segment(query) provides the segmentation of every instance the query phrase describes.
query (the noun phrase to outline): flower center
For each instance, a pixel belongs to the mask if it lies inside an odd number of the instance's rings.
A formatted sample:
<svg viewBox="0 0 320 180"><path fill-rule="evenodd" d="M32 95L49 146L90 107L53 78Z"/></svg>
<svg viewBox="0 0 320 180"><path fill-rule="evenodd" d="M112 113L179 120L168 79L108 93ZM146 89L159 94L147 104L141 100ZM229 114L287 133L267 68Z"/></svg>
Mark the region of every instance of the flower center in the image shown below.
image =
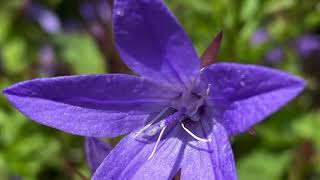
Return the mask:
<svg viewBox="0 0 320 180"><path fill-rule="evenodd" d="M201 109L204 104L204 98L206 98L191 91L186 91L185 93L184 91L177 101L173 102L172 107L177 110L183 109L184 108L186 109L185 114L187 117L193 121L200 121Z"/></svg>
<svg viewBox="0 0 320 180"><path fill-rule="evenodd" d="M150 137L155 135L159 132L159 135L153 150L151 154L148 159L150 160L154 155L156 151L158 145L163 135L166 128L177 123L181 123L182 129L198 141L207 142L211 141L211 139L204 139L199 137L194 134L188 129L185 127L184 122L186 120L199 121L201 114L201 108L203 107L205 98L210 92L211 85L209 83L206 93L203 95L199 95L195 93L190 90L183 92L181 96L175 101L173 103L171 107L168 107L162 111L145 126L140 130L136 133L134 137L136 138L142 134L142 135ZM171 109L175 109L175 112L165 118L162 117Z"/></svg>

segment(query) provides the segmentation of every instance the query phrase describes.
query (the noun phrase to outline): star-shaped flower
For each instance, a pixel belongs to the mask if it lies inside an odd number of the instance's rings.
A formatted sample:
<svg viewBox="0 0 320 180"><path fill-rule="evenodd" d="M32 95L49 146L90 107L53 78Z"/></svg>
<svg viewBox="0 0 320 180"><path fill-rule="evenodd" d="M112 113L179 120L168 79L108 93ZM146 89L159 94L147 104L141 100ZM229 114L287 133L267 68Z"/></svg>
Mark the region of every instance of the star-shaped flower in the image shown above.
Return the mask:
<svg viewBox="0 0 320 180"><path fill-rule="evenodd" d="M190 41L185 33L165 5L162 0L116 0L113 18L113 30L118 50L123 60L138 76L119 74L74 76L32 80L16 84L4 91L5 97L20 111L31 119L42 124L73 134L94 137L114 137L129 133L107 156L94 174L93 179L171 179L181 168L181 179L219 179L227 180L237 179L232 150L229 141L229 137L249 130L258 123L286 104L300 93L305 85L303 81L288 74L267 68L251 65L243 65L231 63L225 63L210 65L206 59L200 66L200 61Z"/></svg>

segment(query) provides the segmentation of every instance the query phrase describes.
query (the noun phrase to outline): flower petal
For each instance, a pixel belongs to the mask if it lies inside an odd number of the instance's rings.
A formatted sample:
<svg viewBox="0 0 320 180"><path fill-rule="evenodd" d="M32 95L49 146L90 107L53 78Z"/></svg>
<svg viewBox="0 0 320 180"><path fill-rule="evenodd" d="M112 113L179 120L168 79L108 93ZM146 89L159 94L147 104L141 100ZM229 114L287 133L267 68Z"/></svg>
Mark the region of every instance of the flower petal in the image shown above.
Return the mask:
<svg viewBox="0 0 320 180"><path fill-rule="evenodd" d="M264 119L281 108L298 95L304 89L304 81L286 73L264 67L252 65L243 65L230 63L214 64L203 71L202 78L203 84L211 84L212 86L208 99L208 103L213 114L226 128L231 136L233 135L245 132Z"/></svg>
<svg viewBox="0 0 320 180"><path fill-rule="evenodd" d="M4 94L11 103L20 111L25 115L36 122L74 134L93 137L111 137L118 136L136 129L136 128L141 127L152 112L159 112L169 104L171 99L179 94L165 87L161 87L143 79L134 76L124 75L90 75L88 76L74 76L32 80L17 84L4 90Z"/></svg>
<svg viewBox="0 0 320 180"><path fill-rule="evenodd" d="M163 136L163 140L160 142L156 152L152 159L148 160L148 156L149 157L155 145L155 142L149 143L143 142L135 139L129 135L122 140L111 152L107 157L102 164L97 170L93 177L93 180L124 179L136 180L146 179L161 180L165 180L173 178L179 169L185 145L181 139L181 128L176 126L174 130L173 128L167 136Z"/></svg>
<svg viewBox="0 0 320 180"><path fill-rule="evenodd" d="M113 19L113 29L117 46L123 61L136 73L146 78L155 79L164 83L171 84L175 86L179 85L182 87L185 85L189 85L200 69L200 62L191 42L183 30L174 17L170 12L162 0L116 0L115 3Z"/></svg>
<svg viewBox="0 0 320 180"><path fill-rule="evenodd" d="M109 144L103 141L98 138L90 137L86 137L85 140L86 155L87 159L91 174L93 174L103 161L112 149L112 146Z"/></svg>
<svg viewBox="0 0 320 180"><path fill-rule="evenodd" d="M221 124L217 123L212 126L208 125L208 121L200 121L197 126L194 122L190 129L200 136L206 137L207 136L213 140L207 143L195 140L190 137L186 147L184 157L181 168L181 179L191 179L212 180L210 179L219 180L233 180L237 179L236 169L235 167L233 155L227 132Z"/></svg>

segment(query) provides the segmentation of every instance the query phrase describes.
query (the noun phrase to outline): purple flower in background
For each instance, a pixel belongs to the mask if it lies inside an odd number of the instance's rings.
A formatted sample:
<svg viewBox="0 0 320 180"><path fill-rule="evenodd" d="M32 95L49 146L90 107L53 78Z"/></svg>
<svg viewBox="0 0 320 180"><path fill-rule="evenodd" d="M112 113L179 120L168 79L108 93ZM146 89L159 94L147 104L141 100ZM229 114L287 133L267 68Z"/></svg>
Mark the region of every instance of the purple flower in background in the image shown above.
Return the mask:
<svg viewBox="0 0 320 180"><path fill-rule="evenodd" d="M103 161L112 149L112 146L109 144L103 141L98 138L90 137L86 137L85 140L86 155L87 159L91 174L93 174Z"/></svg>
<svg viewBox="0 0 320 180"><path fill-rule="evenodd" d="M57 33L61 31L61 23L59 17L53 12L47 9L41 5L39 4L33 3L29 3L27 6L25 11L28 16L34 20L40 25L42 29L48 33Z"/></svg>
<svg viewBox="0 0 320 180"><path fill-rule="evenodd" d="M296 50L298 54L301 58L309 58L313 56L317 56L319 59L320 55L320 36L316 35L306 35L304 36L303 36L296 41Z"/></svg>
<svg viewBox="0 0 320 180"><path fill-rule="evenodd" d="M82 17L86 26L87 30L96 41L100 48L103 52L108 52L107 47L109 46L106 40L108 37L107 30L107 26L111 24L111 8L107 1L105 0L96 0L86 1L86 0L81 2L80 7L80 14Z"/></svg>
<svg viewBox="0 0 320 180"><path fill-rule="evenodd" d="M4 94L11 103L21 112L31 119L42 124L70 133L84 136L97 137L116 137L124 134L128 134L107 156L94 174L93 179L171 179L181 168L181 179L215 179L232 180L237 178L229 137L245 132L285 105L302 91L305 82L288 74L267 68L253 65L245 65L230 63L212 64L201 68L199 59L188 37L176 20L166 7L162 0L116 0L114 9L113 22L113 29L117 47L124 62L139 76L120 74L72 76L32 80L17 84L4 90Z"/></svg>
<svg viewBox="0 0 320 180"><path fill-rule="evenodd" d="M320 37L319 35L309 34L310 35L305 35L298 39L295 44L295 48L299 57L301 61L302 67L305 73L306 73L317 78L318 79L320 79L320 73L319 69L320 65Z"/></svg>
<svg viewBox="0 0 320 180"><path fill-rule="evenodd" d="M46 76L53 76L56 72L57 66L55 57L55 53L53 47L47 44L43 46L42 46L39 51L39 58L40 70L40 74Z"/></svg>
<svg viewBox="0 0 320 180"><path fill-rule="evenodd" d="M258 29L252 36L250 40L250 43L253 45L257 45L255 46L261 45L267 42L270 38L270 36L267 30L265 29L260 28L262 29Z"/></svg>
<svg viewBox="0 0 320 180"><path fill-rule="evenodd" d="M102 24L106 24L110 23L112 16L111 6L110 5L107 0L92 0L88 1L82 1L80 5L80 14L84 20L88 23L91 23L96 21L102 23Z"/></svg>
<svg viewBox="0 0 320 180"><path fill-rule="evenodd" d="M108 0L96 0L96 5L98 17L100 18L101 22L106 24L110 22L112 19L112 8L108 2L106 1Z"/></svg>
<svg viewBox="0 0 320 180"><path fill-rule="evenodd" d="M270 51L266 53L264 59L267 64L271 65L275 65L281 63L282 59L283 61L284 56L284 52L282 48L280 47L276 47L278 48L274 48L270 50Z"/></svg>
<svg viewBox="0 0 320 180"><path fill-rule="evenodd" d="M95 8L94 4L95 5L91 0L91 2L89 1L83 1L80 5L80 14L83 19L87 22L96 21L97 19L97 17Z"/></svg>

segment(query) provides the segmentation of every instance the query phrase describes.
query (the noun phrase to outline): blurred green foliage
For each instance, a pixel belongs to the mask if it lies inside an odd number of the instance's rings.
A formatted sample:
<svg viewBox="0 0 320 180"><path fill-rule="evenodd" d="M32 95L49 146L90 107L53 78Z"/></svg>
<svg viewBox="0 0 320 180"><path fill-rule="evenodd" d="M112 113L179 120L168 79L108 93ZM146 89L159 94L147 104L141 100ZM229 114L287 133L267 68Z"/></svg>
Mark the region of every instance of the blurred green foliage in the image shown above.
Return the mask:
<svg viewBox="0 0 320 180"><path fill-rule="evenodd" d="M226 61L267 65L264 60L266 55L273 47L283 47L284 57L277 63L271 66L290 72L307 80L308 86L303 94L288 106L256 127L256 136L246 134L233 139L233 146L240 180L271 179L320 179L320 112L318 98L320 90L319 77L313 77L313 72L303 73L301 61L297 56L292 43L302 35L308 33L320 34L320 2L316 0L303 1L299 0L245 0L241 1L223 0L179 0L167 2L193 41L199 56L218 32L223 29L224 35L221 51L219 57L220 61ZM100 23L99 27L104 30L104 36L97 36L91 28L93 24L85 20L79 13L79 7L83 1L77 0L64 1L58 0L51 0L33 1L52 11L60 20L63 28L57 32L46 32L38 21L33 17L29 18L26 9L32 2L28 0L1 0L0 15L0 85L2 89L17 82L43 76L40 72L42 67L53 68L54 76L77 74L98 74L121 71L122 65L112 44L110 32L110 22ZM25 179L79 179L78 171L89 176L85 160L83 145L83 138L66 134L40 125L28 120L10 106L4 98L0 95L0 179L12 179L19 176ZM259 29L265 29L271 36L261 45L252 45L251 40L252 36ZM41 49L45 44L49 45L54 50L47 60L41 56Z"/></svg>

